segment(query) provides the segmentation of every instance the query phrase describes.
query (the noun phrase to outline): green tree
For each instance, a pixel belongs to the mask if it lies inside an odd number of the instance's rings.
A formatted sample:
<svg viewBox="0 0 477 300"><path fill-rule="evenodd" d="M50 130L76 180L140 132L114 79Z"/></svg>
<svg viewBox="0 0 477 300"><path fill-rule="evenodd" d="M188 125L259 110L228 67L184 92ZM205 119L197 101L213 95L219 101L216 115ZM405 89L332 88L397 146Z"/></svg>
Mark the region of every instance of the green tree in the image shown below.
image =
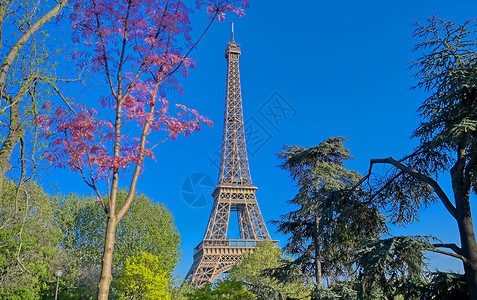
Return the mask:
<svg viewBox="0 0 477 300"><path fill-rule="evenodd" d="M172 214L164 205L153 202L142 194L136 196L131 206L118 227L117 238L113 260L114 264L113 272L117 275L125 265L127 258L140 256L143 251L158 258L161 269L170 275L175 269L181 256L180 245L180 236L174 223ZM81 274L78 280L78 284L95 291L100 274L102 253L107 220L101 206L94 197L81 197L71 194L66 196L57 197L56 217L63 233L63 246L69 255L76 257ZM119 191L118 200L120 204L127 199L127 191Z"/></svg>
<svg viewBox="0 0 477 300"><path fill-rule="evenodd" d="M126 259L125 267L122 269L121 274L117 280L113 285L119 290L122 299L136 299L167 300L171 300L170 293L166 291L170 280L170 274L163 269L159 257L143 252L138 256L133 256Z"/></svg>
<svg viewBox="0 0 477 300"><path fill-rule="evenodd" d="M66 262L66 258L58 246L61 237L59 229L55 225L53 213L49 195L44 192L42 188L32 181L22 186L20 195L17 192L17 188L13 181L5 181L3 192L0 198L0 299L40 299L41 295L48 295L55 282L54 272L58 268L62 268ZM18 196L20 201L15 201ZM17 210L14 209L17 202Z"/></svg>
<svg viewBox="0 0 477 300"><path fill-rule="evenodd" d="M250 290L263 298L263 293L274 293L295 298L302 298L311 292L306 286L306 282L303 281L303 277L299 277L291 281L281 282L269 273L267 275L267 270L278 268L282 266L287 262L279 248L274 245L271 241L261 241L257 246L253 253L245 253L240 261L230 270L229 275L232 278L246 283Z"/></svg>
<svg viewBox="0 0 477 300"><path fill-rule="evenodd" d="M255 299L254 294L246 290L242 282L232 278L227 278L222 281L212 284L208 283L202 288L196 290L188 295L188 300L213 300L218 299L241 300L251 300Z"/></svg>
<svg viewBox="0 0 477 300"><path fill-rule="evenodd" d="M67 4L69 0L36 2L27 0L2 0L0 4L0 57L2 57L0 69L0 132L2 136L0 143L0 194L4 178L12 168L12 160L17 144L21 142L20 150L24 151L28 141L25 136L30 135L31 148L35 148L35 140L38 133L37 128L33 123L33 118L37 115L40 108L50 93L50 89L46 87L52 85L52 91L57 90L54 69L55 63L50 58L60 52L58 45L48 47L51 41L45 29L45 24L58 15ZM8 33L7 37L3 36L4 31ZM26 162L23 156L22 163ZM54 4L50 8L48 4Z"/></svg>
<svg viewBox="0 0 477 300"><path fill-rule="evenodd" d="M430 274L429 279L428 278L429 283L425 286L422 294L424 299L444 299L442 300L460 299L464 300L469 299L467 284L464 275L460 274L450 273L439 272Z"/></svg>
<svg viewBox="0 0 477 300"><path fill-rule="evenodd" d="M330 300L355 300L359 299L355 284L355 281L349 282L336 282L330 286L319 286L315 288L311 296L311 299Z"/></svg>
<svg viewBox="0 0 477 300"><path fill-rule="evenodd" d="M417 82L415 87L423 90L429 95L418 109L422 121L413 133L413 137L419 139L420 143L414 153L399 160L391 158L379 159L372 159L368 177L376 180L373 191L375 201L390 211L391 222L403 224L417 220L420 209L438 200L444 205L448 213L457 221L461 246L451 243L434 243L435 247L448 249L438 251L462 260L471 299L477 299L477 247L470 201L470 195L476 192L477 182L477 58L475 28L475 20L468 21L463 24L443 20L435 16L428 19L425 24L416 23L415 37L420 40L415 49L419 56L412 64ZM451 178L453 195L446 194L439 184L439 179L444 172L448 172ZM372 174L373 166L377 164L389 164L394 168L382 177Z"/></svg>
<svg viewBox="0 0 477 300"><path fill-rule="evenodd" d="M426 283L425 275L428 273L426 259L424 251L432 248L431 244L426 237L414 237L402 236L383 239L370 240L358 252L356 263L359 282L358 290L360 298L369 299L383 298L388 299L393 299L396 297L402 297L405 299L421 299L423 287Z"/></svg>
<svg viewBox="0 0 477 300"><path fill-rule="evenodd" d="M344 165L346 161L352 159L349 150L344 147L343 142L347 139L342 137L331 137L316 146L309 148L297 146L285 146L277 155L282 162L281 168L290 172L290 177L296 182L298 189L298 194L288 203L300 207L296 210L281 216L282 221L274 221L278 226L278 231L290 235L289 241L284 248L285 252L297 257L295 263L300 265L307 274L313 274L317 284L321 286L323 275L331 281L349 277L354 271L350 262L353 258L354 250L361 247L364 240L375 237L386 231L384 220L377 207L366 201L366 193L358 189L352 189L362 178L359 173L346 169Z"/></svg>
<svg viewBox="0 0 477 300"><path fill-rule="evenodd" d="M190 281L186 281L179 276L175 278L173 278L174 283L170 285L169 286L169 291L171 295L171 299L178 300L189 300L189 296L188 295L193 293L197 289Z"/></svg>

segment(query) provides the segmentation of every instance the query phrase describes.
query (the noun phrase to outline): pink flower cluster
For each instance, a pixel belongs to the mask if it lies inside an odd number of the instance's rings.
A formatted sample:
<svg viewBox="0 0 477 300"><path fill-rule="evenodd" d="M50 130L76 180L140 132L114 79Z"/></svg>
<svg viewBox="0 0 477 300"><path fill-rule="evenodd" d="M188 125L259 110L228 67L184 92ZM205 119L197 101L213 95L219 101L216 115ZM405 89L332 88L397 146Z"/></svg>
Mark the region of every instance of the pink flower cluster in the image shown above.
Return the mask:
<svg viewBox="0 0 477 300"><path fill-rule="evenodd" d="M180 0L72 0L73 11L70 15L73 31L73 41L78 43L80 50L73 54L73 59L80 65L92 64L93 70L106 79L108 95L100 97L98 102L104 113L77 103L71 105L70 109L55 106L48 108L55 113L36 116L36 122L43 130L43 134L51 143L43 156L57 167L63 168L67 167L82 174L84 180L92 187L99 178L107 178L114 172L125 170L132 164L142 166L144 156L154 157L152 150L155 146L150 146L146 138L152 131L163 132L175 139L181 134L187 135L199 130L201 122L211 127L212 122L199 114L196 110L180 105L172 106L173 114L166 98L166 93L171 90L183 91L175 74L186 76L189 68L194 67L194 62L185 54L189 48L196 46L191 42L189 14L193 11ZM200 0L195 2L198 8L205 5L209 14L222 20L226 12L231 12L241 15L248 5L248 1L224 0Z"/></svg>

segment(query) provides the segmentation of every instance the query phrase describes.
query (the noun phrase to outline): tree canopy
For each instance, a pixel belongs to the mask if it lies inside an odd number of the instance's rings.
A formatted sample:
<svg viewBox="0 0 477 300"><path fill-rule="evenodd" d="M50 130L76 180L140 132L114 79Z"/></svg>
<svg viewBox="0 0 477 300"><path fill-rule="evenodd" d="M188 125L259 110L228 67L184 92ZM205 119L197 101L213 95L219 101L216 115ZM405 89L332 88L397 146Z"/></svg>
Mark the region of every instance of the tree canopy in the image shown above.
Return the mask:
<svg viewBox="0 0 477 300"><path fill-rule="evenodd" d="M247 288L262 299L274 293L282 295L284 297L300 298L306 296L310 291L305 276L296 276L293 280L281 281L274 277L269 271L279 268L286 264L288 261L284 256L279 248L270 241L262 241L257 246L255 250L251 253L245 253L242 258L229 272L229 276L234 279L239 280L245 283Z"/></svg>
<svg viewBox="0 0 477 300"><path fill-rule="evenodd" d="M127 259L131 257L138 257L144 253L155 256L155 268L160 268L170 278L178 263L181 255L180 244L180 236L174 223L172 213L162 204L153 202L147 196L140 194L135 199L123 221L118 227L116 250L113 258L115 274L119 274L124 267ZM63 234L62 245L68 254L77 258L82 274L80 274L79 284L86 283L90 290L96 286L99 274L107 220L98 201L95 197L83 197L72 194L57 197L56 216ZM121 191L118 196L119 203L125 202L127 195L127 191Z"/></svg>
<svg viewBox="0 0 477 300"><path fill-rule="evenodd" d="M61 239L61 233L54 220L54 211L49 197L40 186L31 181L23 186L19 196L14 181L5 181L0 201L0 297L4 299L39 299L43 295L47 295L52 286L48 284L54 281L54 271L59 267L68 262L62 250L58 246ZM17 210L14 209L17 204Z"/></svg>
<svg viewBox="0 0 477 300"><path fill-rule="evenodd" d="M160 259L156 256L143 252L138 256L131 256L126 259L125 267L121 271L121 273L117 281L114 285L121 295L127 299L171 300L170 294L167 290L170 279L170 274L164 269Z"/></svg>

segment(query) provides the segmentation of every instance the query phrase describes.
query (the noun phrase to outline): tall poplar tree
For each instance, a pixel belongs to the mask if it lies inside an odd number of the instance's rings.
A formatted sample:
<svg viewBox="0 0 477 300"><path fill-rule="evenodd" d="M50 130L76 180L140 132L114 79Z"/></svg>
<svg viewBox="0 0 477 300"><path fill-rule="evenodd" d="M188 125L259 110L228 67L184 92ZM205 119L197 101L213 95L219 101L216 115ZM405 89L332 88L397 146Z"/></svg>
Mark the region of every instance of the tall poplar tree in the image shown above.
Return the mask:
<svg viewBox="0 0 477 300"><path fill-rule="evenodd" d="M1 0L0 5L0 55L1 59L0 74L0 134L2 138L0 142L0 194L2 190L3 179L12 168L12 158L17 148L17 144L21 143L20 149L22 157L21 161L23 172L25 160L25 149L28 143L35 144L36 141L24 137L29 134L33 136L37 135L37 128L31 125L35 116L39 111L49 94L50 86L56 88L56 76L54 72L54 64L50 58L58 51L58 44L53 47L48 47L51 40L48 36L45 24L57 17L68 3L68 0L35 2L26 0ZM30 145L31 149L37 145Z"/></svg>

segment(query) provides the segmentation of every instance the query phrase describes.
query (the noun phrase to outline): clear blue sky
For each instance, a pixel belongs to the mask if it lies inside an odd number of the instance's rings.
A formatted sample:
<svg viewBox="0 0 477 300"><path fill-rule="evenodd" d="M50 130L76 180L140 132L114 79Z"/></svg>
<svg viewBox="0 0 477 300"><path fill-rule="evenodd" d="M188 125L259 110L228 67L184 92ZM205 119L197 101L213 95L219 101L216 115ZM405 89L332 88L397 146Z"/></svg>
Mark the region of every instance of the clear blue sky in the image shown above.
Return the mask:
<svg viewBox="0 0 477 300"><path fill-rule="evenodd" d="M139 182L138 190L156 201L165 203L175 216L175 222L182 236L182 259L176 273L185 276L192 263L193 248L203 239L212 204L212 197L207 198L208 204L203 206L189 204L183 199L182 184L191 174L198 173L211 178L213 187L217 181L218 169L209 161L218 157L213 153L221 146L225 89L226 65L224 50L230 38L230 21L235 21L235 39L241 46L242 54L240 63L244 116L251 130L259 133L248 146L250 167L253 182L259 189L256 195L265 221L275 220L292 209L285 202L293 197L295 190L286 173L277 168L278 162L275 156L283 144L306 146L312 146L331 136L349 136L347 145L356 159L347 166L363 174L367 171L370 158L399 157L410 153L416 144L409 136L418 123L415 111L425 97L420 91L409 91L413 84L412 73L408 68L414 57L411 49L415 42L412 38L412 20L422 20L438 12L441 17L461 22L476 15L477 3L473 1L329 1L308 0L295 2L271 0L251 1L244 17L239 18L228 16L225 22L214 24L192 55L198 65L183 82L184 96L170 95L170 100L196 109L215 123L214 128L206 128L190 137L164 143L156 152L157 162L148 161L144 173ZM442 204L438 203L421 213L421 223L393 229L393 234L420 235L436 235L446 242L459 242L456 224L445 211ZM61 192L90 193L77 174L68 174L64 171L54 171L46 179L57 184ZM429 254L433 268L438 267L442 270L462 271L461 262ZM192 18L195 36L199 34L207 23L202 14ZM190 191L193 198L212 191L196 184ZM265 115L271 107L276 114L281 113L272 104L280 103L287 111L275 118ZM274 225L267 224L272 237L286 244L286 238L275 233ZM448 177L443 177L444 185L448 191Z"/></svg>

